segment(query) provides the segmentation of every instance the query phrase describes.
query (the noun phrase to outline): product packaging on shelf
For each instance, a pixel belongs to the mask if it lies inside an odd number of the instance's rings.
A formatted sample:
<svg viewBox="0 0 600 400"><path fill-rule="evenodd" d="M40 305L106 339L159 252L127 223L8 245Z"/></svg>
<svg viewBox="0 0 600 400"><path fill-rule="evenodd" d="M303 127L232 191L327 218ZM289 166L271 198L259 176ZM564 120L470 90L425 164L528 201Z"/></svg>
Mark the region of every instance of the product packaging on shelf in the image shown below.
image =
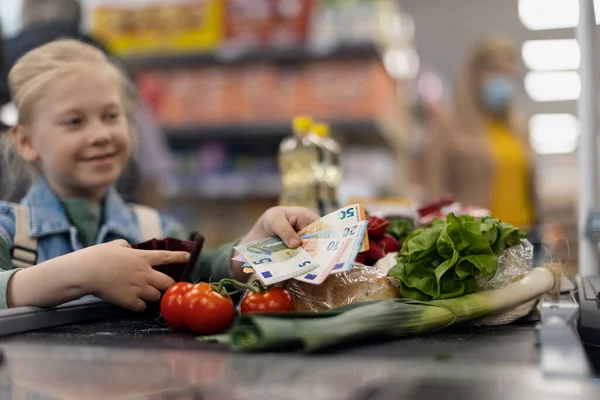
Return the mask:
<svg viewBox="0 0 600 400"><path fill-rule="evenodd" d="M210 0L179 2L153 0L142 3L138 2L121 2L117 4L102 4L92 8L90 28L91 33L100 39L116 54L124 55L179 52L201 51L215 48L222 40L224 33L224 12L225 0Z"/></svg>
<svg viewBox="0 0 600 400"><path fill-rule="evenodd" d="M227 2L226 15L226 34L224 47L228 50L242 52L259 48L283 48L302 45L306 41L311 7L314 0L231 0Z"/></svg>

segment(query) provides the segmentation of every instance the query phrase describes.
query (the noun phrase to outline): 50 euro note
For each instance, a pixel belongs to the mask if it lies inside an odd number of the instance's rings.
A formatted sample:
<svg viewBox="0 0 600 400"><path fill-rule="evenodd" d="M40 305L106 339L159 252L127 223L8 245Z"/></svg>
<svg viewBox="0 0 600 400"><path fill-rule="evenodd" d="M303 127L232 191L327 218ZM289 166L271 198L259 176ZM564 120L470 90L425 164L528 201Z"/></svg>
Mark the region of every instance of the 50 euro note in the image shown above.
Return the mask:
<svg viewBox="0 0 600 400"><path fill-rule="evenodd" d="M267 286L293 278L299 275L303 275L315 269L319 266L315 259L309 254L301 246L295 249L288 248L282 240L274 237L234 247L244 258L247 264L249 264L263 284Z"/></svg>
<svg viewBox="0 0 600 400"><path fill-rule="evenodd" d="M301 236L328 230L333 228L353 226L363 221L366 221L366 216L364 208L361 204L353 204L339 209L322 217L318 220L307 226L297 233ZM365 251L369 249L369 242L367 234L361 237L359 252Z"/></svg>
<svg viewBox="0 0 600 400"><path fill-rule="evenodd" d="M367 221L363 221L356 224L343 227L339 227L304 235L302 241L302 246L315 260L318 265L318 267L308 273L296 277L293 279L317 285L320 284L332 273L339 273L350 270L361 247L362 239L365 235L367 226Z"/></svg>
<svg viewBox="0 0 600 400"><path fill-rule="evenodd" d="M304 228L298 232L301 239L315 233L328 231L333 228L344 227L355 225L360 222L366 221L366 216L364 208L361 204L353 204L339 209L322 217ZM360 253L369 249L369 242L367 234L361 237L359 251ZM234 261L244 262L245 261L243 254L241 254L233 258ZM250 263L246 263L243 267L251 267ZM251 272L250 269L244 272Z"/></svg>

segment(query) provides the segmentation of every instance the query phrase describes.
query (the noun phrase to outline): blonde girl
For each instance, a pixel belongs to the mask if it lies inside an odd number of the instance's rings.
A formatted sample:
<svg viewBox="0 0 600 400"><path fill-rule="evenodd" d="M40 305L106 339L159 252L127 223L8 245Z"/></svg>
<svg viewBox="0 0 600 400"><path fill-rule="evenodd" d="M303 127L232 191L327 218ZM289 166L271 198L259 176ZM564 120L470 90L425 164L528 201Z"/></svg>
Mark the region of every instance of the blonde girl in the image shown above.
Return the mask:
<svg viewBox="0 0 600 400"><path fill-rule="evenodd" d="M171 278L153 269L155 265L185 262L189 257L187 253L181 252L134 250L129 245L157 235L185 239L188 235L176 221L153 210L126 204L113 187L130 157L133 146L124 76L107 59L101 51L75 40L59 40L32 50L21 58L10 71L9 82L12 97L18 109L18 123L3 137L11 172L17 174L19 168L26 167L35 181L19 205L0 202L0 308L27 306L51 307L90 294L135 311L144 310L147 301L156 301L173 282ZM296 232L319 217L303 208L277 207L266 211L240 242L244 243L274 235L280 236L289 247L296 247L301 243ZM212 254L201 256L192 279L244 278L240 263L232 263L233 245L228 243Z"/></svg>

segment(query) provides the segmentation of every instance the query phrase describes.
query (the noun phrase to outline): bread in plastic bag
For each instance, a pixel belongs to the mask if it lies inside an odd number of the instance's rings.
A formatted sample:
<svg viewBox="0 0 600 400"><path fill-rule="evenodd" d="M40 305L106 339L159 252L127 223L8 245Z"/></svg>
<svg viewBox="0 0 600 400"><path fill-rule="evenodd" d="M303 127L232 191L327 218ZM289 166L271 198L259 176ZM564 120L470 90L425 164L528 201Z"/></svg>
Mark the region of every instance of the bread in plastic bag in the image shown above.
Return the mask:
<svg viewBox="0 0 600 400"><path fill-rule="evenodd" d="M320 285L315 285L295 280L289 280L283 285L293 298L296 311L307 311L318 312L336 308L341 306L363 301L382 300L400 297L395 279L387 276L377 268L356 263L350 271L331 275Z"/></svg>
<svg viewBox="0 0 600 400"><path fill-rule="evenodd" d="M477 291L482 291L500 289L505 287L512 283L517 281L523 277L533 269L533 246L528 240L522 240L520 245L507 248L498 256L498 262L496 272L492 278L476 276ZM489 326L509 324L528 315L533 309L537 303L538 299L533 300L501 313L485 317L474 322L473 324Z"/></svg>

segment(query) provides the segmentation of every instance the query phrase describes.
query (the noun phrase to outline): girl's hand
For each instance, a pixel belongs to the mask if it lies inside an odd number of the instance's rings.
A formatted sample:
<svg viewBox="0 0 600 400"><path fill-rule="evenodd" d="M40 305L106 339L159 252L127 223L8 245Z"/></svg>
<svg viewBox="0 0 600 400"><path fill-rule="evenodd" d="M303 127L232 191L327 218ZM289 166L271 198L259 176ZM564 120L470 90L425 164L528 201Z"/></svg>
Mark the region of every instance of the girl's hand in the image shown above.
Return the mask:
<svg viewBox="0 0 600 400"><path fill-rule="evenodd" d="M166 275L153 269L155 265L185 263L190 259L190 254L186 252L143 250L132 249L130 245L123 239L107 243L90 247L71 254L76 260L70 260L86 267L84 285L88 292L106 301L134 311L143 311L146 307L145 301L158 301L161 297L161 291L164 291L174 283L173 279Z"/></svg>
<svg viewBox="0 0 600 400"><path fill-rule="evenodd" d="M305 208L299 207L286 207L280 206L271 208L264 213L258 220L252 229L242 240L240 244L248 243L256 240L269 238L275 235L280 237L289 248L297 248L300 244L300 238L297 232L321 217L315 213Z"/></svg>
<svg viewBox="0 0 600 400"><path fill-rule="evenodd" d="M301 243L299 236L297 232L320 218L317 214L305 208L299 207L288 207L280 206L271 208L264 213L257 221L253 228L248 233L238 244L244 244L261 239L265 239L275 235L280 237L289 248L297 248ZM248 275L242 272L242 267L243 263L237 262L232 262L232 269L233 277L238 280L243 281L248 280Z"/></svg>

